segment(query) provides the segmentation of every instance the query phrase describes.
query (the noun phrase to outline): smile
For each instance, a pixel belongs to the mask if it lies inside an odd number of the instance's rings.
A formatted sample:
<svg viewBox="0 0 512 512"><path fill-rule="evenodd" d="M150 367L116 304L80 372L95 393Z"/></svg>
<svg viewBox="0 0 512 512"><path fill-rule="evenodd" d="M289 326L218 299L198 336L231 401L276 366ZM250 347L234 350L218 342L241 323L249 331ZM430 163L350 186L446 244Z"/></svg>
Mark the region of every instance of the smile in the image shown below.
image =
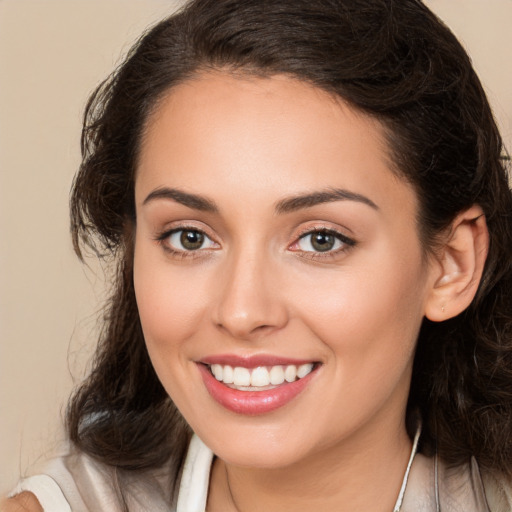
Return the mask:
<svg viewBox="0 0 512 512"><path fill-rule="evenodd" d="M214 364L209 367L212 374L217 380L227 385L231 388L243 391L254 391L270 389L275 386L281 385L285 382L290 383L307 376L314 368L314 363L307 363L299 366L295 365L276 365L268 367L264 366L259 366L253 369L237 366Z"/></svg>
<svg viewBox="0 0 512 512"><path fill-rule="evenodd" d="M196 363L207 391L216 402L226 409L235 413L245 415L258 415L272 412L290 403L309 386L323 365L317 362L276 360L272 358L261 357L250 360L242 360L238 358L220 357Z"/></svg>

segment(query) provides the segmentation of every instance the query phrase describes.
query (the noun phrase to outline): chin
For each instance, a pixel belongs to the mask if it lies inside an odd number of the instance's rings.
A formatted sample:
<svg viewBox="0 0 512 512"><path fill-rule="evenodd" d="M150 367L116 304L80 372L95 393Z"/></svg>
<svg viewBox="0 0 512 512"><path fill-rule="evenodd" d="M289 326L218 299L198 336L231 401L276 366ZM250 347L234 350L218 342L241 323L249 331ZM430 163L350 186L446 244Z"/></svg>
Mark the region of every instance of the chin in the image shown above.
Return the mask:
<svg viewBox="0 0 512 512"><path fill-rule="evenodd" d="M274 469L283 468L294 464L307 457L309 444L307 440L310 436L301 435L296 437L290 432L290 428L280 428L275 425L271 427L259 425L244 429L243 427L237 426L230 428L223 422L215 432L211 427L206 426L204 431L196 430L196 432L206 445L221 459L228 464L240 467L247 467L263 469Z"/></svg>
<svg viewBox="0 0 512 512"><path fill-rule="evenodd" d="M285 468L294 464L300 461L301 455L298 450L285 450L264 449L260 446L247 446L238 448L232 447L228 448L224 446L216 455L226 463L237 467L241 467L257 469L264 469L268 470Z"/></svg>

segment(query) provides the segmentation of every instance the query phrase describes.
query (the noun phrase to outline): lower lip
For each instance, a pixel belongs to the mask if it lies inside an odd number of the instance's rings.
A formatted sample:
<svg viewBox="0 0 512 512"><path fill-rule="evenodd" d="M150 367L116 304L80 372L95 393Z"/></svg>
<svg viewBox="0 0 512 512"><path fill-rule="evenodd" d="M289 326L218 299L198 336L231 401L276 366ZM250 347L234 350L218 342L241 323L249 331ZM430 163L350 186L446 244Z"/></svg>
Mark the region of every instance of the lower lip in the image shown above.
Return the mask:
<svg viewBox="0 0 512 512"><path fill-rule="evenodd" d="M257 415L267 413L282 407L291 401L304 390L316 373L316 369L304 377L291 383L286 382L274 388L260 391L243 391L230 388L221 382L216 380L207 366L203 364L198 364L199 369L207 390L214 400L227 409L238 414L253 415Z"/></svg>

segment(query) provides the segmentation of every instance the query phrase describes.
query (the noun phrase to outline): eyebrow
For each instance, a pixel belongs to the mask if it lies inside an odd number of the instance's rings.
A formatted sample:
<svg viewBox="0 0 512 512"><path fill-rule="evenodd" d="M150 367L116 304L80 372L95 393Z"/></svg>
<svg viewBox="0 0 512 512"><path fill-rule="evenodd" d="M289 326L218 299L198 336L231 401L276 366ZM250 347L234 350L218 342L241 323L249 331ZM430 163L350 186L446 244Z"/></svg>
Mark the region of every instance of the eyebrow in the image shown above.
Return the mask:
<svg viewBox="0 0 512 512"><path fill-rule="evenodd" d="M192 209L214 213L218 213L219 210L215 202L203 196L189 193L173 188L162 187L151 192L144 200L142 204L145 205L157 199L165 199L172 200Z"/></svg>
<svg viewBox="0 0 512 512"><path fill-rule="evenodd" d="M295 196L281 200L276 204L275 209L278 214L288 213L326 203L346 200L358 202L366 205L378 211L379 207L370 199L363 195L343 189L332 188L324 191L319 191Z"/></svg>
<svg viewBox="0 0 512 512"><path fill-rule="evenodd" d="M372 209L379 210L379 207L370 199L363 195L346 190L333 188L323 191L319 191L298 195L283 199L276 203L275 210L277 214L284 214L326 203L345 200L353 201L361 203L371 207ZM162 187L151 192L143 201L143 205L158 199L165 199L172 200L192 209L213 213L218 213L219 209L213 200L200 195L185 192L174 188Z"/></svg>

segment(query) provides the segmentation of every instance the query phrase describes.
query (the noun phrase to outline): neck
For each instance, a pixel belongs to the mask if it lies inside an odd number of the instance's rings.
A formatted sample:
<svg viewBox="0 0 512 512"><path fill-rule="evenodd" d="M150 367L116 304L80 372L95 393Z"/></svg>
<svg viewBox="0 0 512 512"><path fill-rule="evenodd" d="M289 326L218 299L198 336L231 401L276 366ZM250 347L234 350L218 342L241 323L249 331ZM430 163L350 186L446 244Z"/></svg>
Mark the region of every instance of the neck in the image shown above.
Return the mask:
<svg viewBox="0 0 512 512"><path fill-rule="evenodd" d="M297 512L316 510L342 512L365 510L391 512L397 499L410 455L411 443L402 421L401 425L391 423L387 426L380 424L378 429L369 428L334 446L330 446L295 464L286 467L269 469L237 467L216 458L212 471L208 510L221 510L233 512L253 512L260 510L275 512L290 510Z"/></svg>

